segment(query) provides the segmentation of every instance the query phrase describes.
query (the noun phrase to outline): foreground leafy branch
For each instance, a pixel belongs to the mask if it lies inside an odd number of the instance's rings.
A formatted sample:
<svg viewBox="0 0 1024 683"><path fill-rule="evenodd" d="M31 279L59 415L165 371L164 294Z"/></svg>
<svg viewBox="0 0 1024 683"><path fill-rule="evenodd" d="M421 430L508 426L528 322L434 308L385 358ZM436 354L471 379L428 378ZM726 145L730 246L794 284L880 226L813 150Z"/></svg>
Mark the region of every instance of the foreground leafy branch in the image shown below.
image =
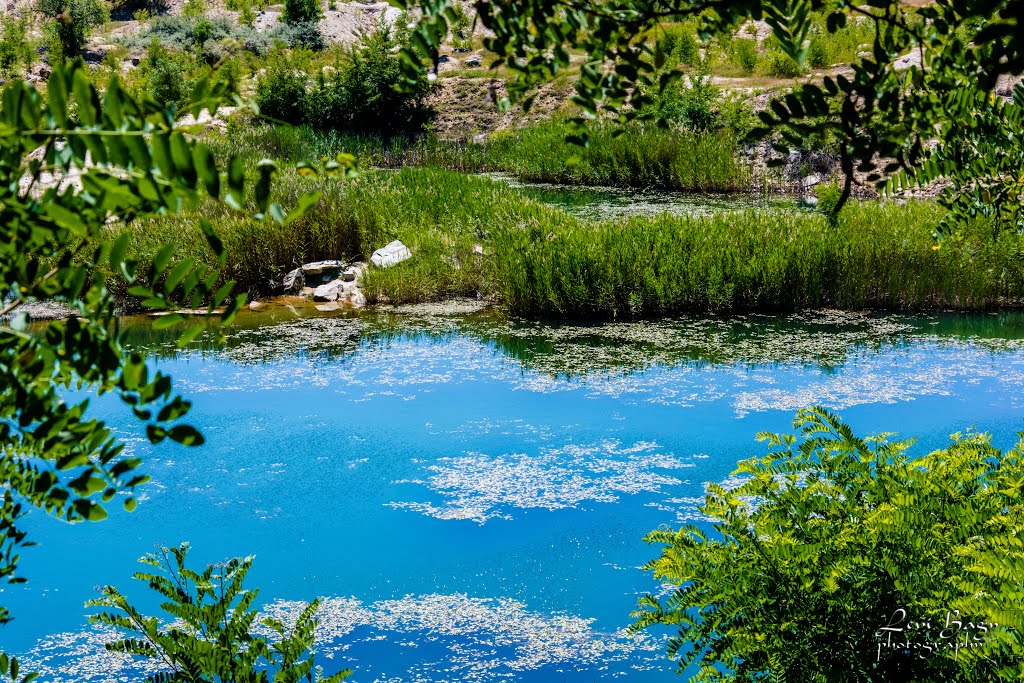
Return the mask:
<svg viewBox="0 0 1024 683"><path fill-rule="evenodd" d="M770 138L780 152L815 144L835 145L844 177L839 207L849 198L854 183L869 182L885 189L896 175L927 183L945 176L943 164L936 162L936 142L942 158L958 150L971 154L960 136L978 101L988 98L1000 77L1024 72L1024 3L1020 0L942 0L917 9L897 0L874 0L866 4L849 0L481 0L474 3L479 20L489 32L483 43L510 75L509 99L529 107L536 87L573 68L582 53L573 101L581 112L574 141L587 145L587 119L602 118L624 122L640 117L653 99L684 73L669 67L657 41L648 41L665 23L695 21L703 37L732 34L743 21L764 20L784 54L801 65L806 55L813 11L824 16L828 33L836 33L852 22L867 23L874 31L868 51L851 65L852 72L808 80L777 96L760 115L762 126L751 134L753 139ZM423 68L424 60L438 60L437 50L457 16L453 0L395 0L397 5L420 8L421 17L405 55L410 72ZM973 178L998 176L1003 168L985 156L969 167ZM973 216L959 201L948 201L955 225ZM988 194L989 203L1020 203L1018 189L1009 195ZM1007 119L1018 137L1022 131L1019 119ZM1020 143L1005 137L994 148Z"/></svg>
<svg viewBox="0 0 1024 683"><path fill-rule="evenodd" d="M209 147L187 138L175 128L175 113L150 99L135 100L126 94L115 77L102 92L91 85L81 63L52 69L44 98L29 82L13 81L0 94L0 385L0 481L3 485L0 509L0 579L14 584L24 580L16 574L21 549L34 543L18 523L32 507L70 522L101 520L108 505L121 493L123 507L134 510L133 490L147 480L139 458L127 453L104 423L89 416L89 399L75 400L76 393L115 394L129 406L154 445L168 439L190 447L204 442L200 433L182 422L191 404L174 393L170 376L150 369L143 355L122 349L114 299L105 284L107 272L118 272L130 285L129 293L147 309L204 308L230 321L244 303L244 297L230 295L234 283L219 284L227 252L207 220L196 218L217 261L207 265L176 256L175 244L163 246L144 270L128 253L129 233L116 227L137 218L193 210L204 197L287 224L317 199L306 196L287 218L279 205L269 203L270 185L277 166L268 160L257 165L255 182L248 181L241 160L233 158L218 166ZM196 115L232 99L226 83L199 81L187 109ZM44 300L69 307L70 318L29 328L26 307ZM173 313L160 318L157 327L171 326L183 318ZM349 159L331 164L327 171L344 171ZM0 606L0 623L11 615ZM198 330L189 330L181 341L194 337ZM308 164L303 172L316 173Z"/></svg>
<svg viewBox="0 0 1024 683"><path fill-rule="evenodd" d="M645 567L673 589L666 598L644 597L636 614L636 630L664 624L679 630L669 641L669 654L679 659L680 670L695 666L694 681L878 681L1019 680L1024 670L1022 577L1024 573L1024 508L1020 496L1024 480L1023 442L1004 454L980 434L954 435L951 445L915 460L906 455L910 442L890 442L886 435L861 439L835 416L821 409L802 410L794 421L802 436L762 434L772 448L767 456L742 462L737 471L744 481L735 488L711 485L701 512L714 520L712 532L694 525L651 532L646 541L664 546L661 556Z"/></svg>
<svg viewBox="0 0 1024 683"><path fill-rule="evenodd" d="M133 576L165 599L160 608L174 621L162 625L156 617L143 615L122 593L112 586L103 587L101 597L89 602L87 606L104 610L90 618L92 622L110 626L126 634L125 638L105 645L107 650L129 654L150 662L159 671L145 679L152 683L297 683L302 680L336 683L351 675L348 669L324 678L315 665L313 647L319 601L312 602L301 611L290 629L278 620L268 618L261 620L253 607L258 591L243 589L244 580L252 565L253 557L231 559L224 564L210 565L201 573L188 568L186 562L189 546L184 544L175 548L161 548L159 552L146 555L139 561L148 567ZM256 633L258 625L274 634L271 639Z"/></svg>

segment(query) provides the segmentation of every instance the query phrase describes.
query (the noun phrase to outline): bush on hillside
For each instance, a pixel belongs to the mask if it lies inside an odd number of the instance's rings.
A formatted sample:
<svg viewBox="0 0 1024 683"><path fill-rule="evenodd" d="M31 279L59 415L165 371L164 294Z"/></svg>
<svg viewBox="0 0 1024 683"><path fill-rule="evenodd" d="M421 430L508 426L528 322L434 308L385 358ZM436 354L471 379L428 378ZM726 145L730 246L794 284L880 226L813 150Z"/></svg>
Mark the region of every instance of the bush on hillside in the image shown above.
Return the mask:
<svg viewBox="0 0 1024 683"><path fill-rule="evenodd" d="M291 25L311 23L316 23L322 18L323 13L320 0L285 0L282 16L282 21L287 24Z"/></svg>
<svg viewBox="0 0 1024 683"><path fill-rule="evenodd" d="M423 77L411 86L405 82L399 59L394 50L399 44L399 37L389 27L382 27L368 38L363 46L350 48L337 63L335 67L322 70L310 84L283 59L257 83L257 102L262 113L270 117L291 123L301 123L319 129L391 133L416 129L425 122L428 113L422 101L429 85Z"/></svg>
<svg viewBox="0 0 1024 683"><path fill-rule="evenodd" d="M269 31L257 31L251 26L234 24L225 17L189 17L179 16L156 16L146 29L136 34L123 38L121 42L130 48L145 48L154 38L167 47L175 49L191 46L201 49L208 62L213 63L223 56L224 49L208 51L207 46L234 44L233 50L240 50L261 56L266 55L278 44L290 47L303 47L315 50L322 50L326 46L316 24L279 24Z"/></svg>
<svg viewBox="0 0 1024 683"><path fill-rule="evenodd" d="M747 38L738 38L732 41L731 47L736 62L745 73L752 73L757 66L759 61L759 57L756 40Z"/></svg>
<svg viewBox="0 0 1024 683"><path fill-rule="evenodd" d="M720 97L720 90L711 83L709 74L705 72L691 76L688 83L682 80L678 81L660 96L657 107L659 116L665 120L697 132L705 132L718 128L721 122L717 109L717 103Z"/></svg>
<svg viewBox="0 0 1024 683"><path fill-rule="evenodd" d="M102 0L38 0L37 9L41 14L49 19L44 29L47 35L51 62L80 56L92 28L102 25L110 20L110 10Z"/></svg>
<svg viewBox="0 0 1024 683"><path fill-rule="evenodd" d="M30 66L34 57L32 48L28 38L29 25L27 19L23 17L17 18L9 16L0 18L1 25L0 29L0 74L5 76L16 74L21 68Z"/></svg>
<svg viewBox="0 0 1024 683"><path fill-rule="evenodd" d="M700 45L694 27L689 24L671 24L660 27L661 34L656 41L669 62L691 66L697 65L700 60Z"/></svg>

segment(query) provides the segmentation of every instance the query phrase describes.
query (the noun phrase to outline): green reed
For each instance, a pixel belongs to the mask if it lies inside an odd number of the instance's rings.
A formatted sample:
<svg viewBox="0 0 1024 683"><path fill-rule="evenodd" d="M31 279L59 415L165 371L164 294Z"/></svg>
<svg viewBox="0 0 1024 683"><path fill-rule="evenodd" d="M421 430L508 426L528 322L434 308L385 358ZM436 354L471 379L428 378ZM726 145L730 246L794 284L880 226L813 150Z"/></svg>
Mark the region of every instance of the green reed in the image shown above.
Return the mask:
<svg viewBox="0 0 1024 683"><path fill-rule="evenodd" d="M254 158L270 157L291 161L332 157L343 151L355 155L364 167L397 168L412 166L436 167L468 173L505 172L534 182L728 192L753 189L755 181L746 163L741 160L736 136L729 131L698 133L632 124L619 132L609 125L595 125L591 130L591 143L585 148L564 141L571 132L566 122L555 119L477 139L465 140L441 140L431 135L387 138L334 132L319 132L299 127L261 127L236 130L215 144L223 152Z"/></svg>
<svg viewBox="0 0 1024 683"><path fill-rule="evenodd" d="M854 203L846 208L833 228L818 214L776 209L751 210L696 217L666 216L591 223L534 201L501 182L434 168L407 168L398 172L367 172L355 180L311 180L284 173L275 187L275 199L290 207L301 193L317 189L324 197L310 213L289 227L243 219L211 208L208 212L228 250L227 276L253 297L275 293L285 272L305 262L329 258L362 259L391 240L400 239L413 250L413 259L388 269L370 269L363 286L370 301L417 302L456 296L483 296L504 304L521 315L584 318L655 316L680 312L793 310L826 307L849 309L985 309L1024 301L1024 238L1005 234L996 239L982 225L967 231L960 241L945 241L939 250L929 234L942 215L936 203ZM133 249L144 258L170 239L181 245L181 254L213 262L193 216L176 216L132 224Z"/></svg>
<svg viewBox="0 0 1024 683"><path fill-rule="evenodd" d="M992 308L1024 300L1024 239L1014 236L993 237L979 227L969 232L962 241L936 245L929 234L942 215L938 205L918 202L905 204L854 203L845 210L834 228L817 214L757 210L697 217L663 216L545 231L504 230L494 240L499 297L520 314L583 317L605 317L658 315L686 311L784 311L830 307L852 310L871 308L900 310Z"/></svg>

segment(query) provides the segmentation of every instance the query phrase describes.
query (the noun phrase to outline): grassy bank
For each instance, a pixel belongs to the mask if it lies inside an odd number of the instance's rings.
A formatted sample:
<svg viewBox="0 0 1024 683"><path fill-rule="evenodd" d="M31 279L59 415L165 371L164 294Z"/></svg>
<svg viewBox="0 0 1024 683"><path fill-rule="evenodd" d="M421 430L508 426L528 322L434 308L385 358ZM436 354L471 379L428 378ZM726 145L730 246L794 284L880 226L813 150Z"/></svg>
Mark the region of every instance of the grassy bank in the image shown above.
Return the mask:
<svg viewBox="0 0 1024 683"><path fill-rule="evenodd" d="M908 310L944 308L984 309L1024 300L1024 238L1004 234L996 241L981 226L937 250L929 234L942 212L935 204L852 204L832 228L818 214L756 210L703 217L636 218L626 221L589 223L530 200L502 183L443 170L410 168L397 172L367 173L354 181L306 180L287 174L277 186L278 200L289 206L300 192L319 187L325 199L307 216L287 229L269 221L258 223L222 214L213 217L229 252L228 275L253 296L272 294L284 273L303 262L327 258L364 258L390 240L400 239L412 248L414 258L395 267L368 272L364 288L370 301L412 302L478 294L495 299L521 315L590 318L660 315L686 311L787 310L824 307ZM172 239L196 259L210 259L201 234L189 217L171 217L132 226L135 252L152 255L158 245Z"/></svg>
<svg viewBox="0 0 1024 683"><path fill-rule="evenodd" d="M385 138L328 131L320 132L303 127L257 127L233 131L217 144L223 152L253 158L269 157L295 161L333 156L342 151L355 154L363 166L394 168L413 166L435 167L467 173L504 172L534 182L726 192L752 189L755 181L746 162L741 159L736 136L728 130L711 133L663 130L654 126L630 126L618 137L611 126L594 126L590 147L584 148L564 142L570 130L563 121L549 120L520 129L497 133L480 140L440 140L431 136Z"/></svg>
<svg viewBox="0 0 1024 683"><path fill-rule="evenodd" d="M843 212L836 227L829 226L820 216L787 212L752 211L693 218L663 217L540 232L507 230L500 233L494 247L499 295L513 310L526 315L590 316L657 315L681 311L716 311L733 310L782 311L819 308L916 310L944 308L981 310L1024 297L1024 241L1013 235L994 240L979 231L959 243L947 243L937 250L929 232L941 217L941 208L929 203L892 204L854 203Z"/></svg>

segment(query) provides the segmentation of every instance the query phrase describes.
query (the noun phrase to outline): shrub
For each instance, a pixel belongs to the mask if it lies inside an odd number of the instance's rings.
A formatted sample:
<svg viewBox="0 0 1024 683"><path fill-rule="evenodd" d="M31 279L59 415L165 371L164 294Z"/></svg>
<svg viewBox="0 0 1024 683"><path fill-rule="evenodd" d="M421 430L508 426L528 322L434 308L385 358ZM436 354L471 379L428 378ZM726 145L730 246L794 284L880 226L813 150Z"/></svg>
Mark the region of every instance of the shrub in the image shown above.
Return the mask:
<svg viewBox="0 0 1024 683"><path fill-rule="evenodd" d="M680 125L688 129L700 132L714 130L720 125L720 119L716 107L720 94L719 89L710 82L710 75L705 72L689 76L689 84L683 80L677 81L660 96L657 107L659 115L666 120Z"/></svg>
<svg viewBox="0 0 1024 683"><path fill-rule="evenodd" d="M323 16L320 0L285 0L282 18L284 23L293 25L297 24L314 23L318 22Z"/></svg>
<svg viewBox="0 0 1024 683"><path fill-rule="evenodd" d="M268 53L277 42L290 47L308 47L312 49L322 49L323 40L315 24L278 24L271 30L262 32L245 25L234 25L227 17L157 16L143 31L123 37L120 41L130 48L145 48L154 38L167 47L178 49L187 45L201 47L210 42L219 43L229 39L238 42L245 51L262 56Z"/></svg>
<svg viewBox="0 0 1024 683"><path fill-rule="evenodd" d="M24 18L17 18L5 16L0 19L2 23L0 30L0 73L7 75L17 73L22 66L30 66L33 58L32 48L28 40L28 21Z"/></svg>
<svg viewBox="0 0 1024 683"><path fill-rule="evenodd" d="M825 68L833 65L833 56L830 51L828 42L823 36L816 36L810 40L806 57L807 63L814 68Z"/></svg>
<svg viewBox="0 0 1024 683"><path fill-rule="evenodd" d="M319 29L318 23L313 21L295 23L279 25L275 31L270 34L273 39L292 47L304 47L311 50L318 51L322 50L326 47L326 43Z"/></svg>
<svg viewBox="0 0 1024 683"><path fill-rule="evenodd" d="M262 116L293 124L299 124L304 120L306 95L306 76L295 71L285 62L278 62L258 81L256 93L256 102Z"/></svg>
<svg viewBox="0 0 1024 683"><path fill-rule="evenodd" d="M193 85L198 79L208 75L211 71L208 65L198 59L192 53L169 49L154 39L147 48L146 54L136 71L137 79L130 89L134 95L147 94L160 104L177 108L187 101L192 92Z"/></svg>
<svg viewBox="0 0 1024 683"><path fill-rule="evenodd" d="M737 38L732 41L732 51L736 62L744 72L749 73L753 72L758 65L759 57L756 41L752 39L744 38Z"/></svg>
<svg viewBox="0 0 1024 683"><path fill-rule="evenodd" d="M109 7L101 0L38 0L37 9L41 14L49 19L45 29L49 34L48 42L52 61L58 61L80 55L85 45L90 31L93 27L102 25L110 19Z"/></svg>
<svg viewBox="0 0 1024 683"><path fill-rule="evenodd" d="M798 435L760 434L770 447L769 455L740 462L737 486L711 485L699 512L714 521L708 526L688 525L676 531L662 529L648 534L646 541L664 546L660 558L645 565L659 581L676 587L666 598L644 597L635 629L663 623L674 630L667 649L678 656L680 672L693 666L693 681L846 681L851 683L1021 680L1022 662L1019 629L1022 620L1020 535L1024 534L1019 493L1023 476L1021 444L1003 454L983 434L954 435L949 446L914 460L906 454L911 442L892 442L886 436L859 438L835 416L817 407L797 413Z"/></svg>
<svg viewBox="0 0 1024 683"><path fill-rule="evenodd" d="M450 24L449 30L453 47L472 48L472 39L471 30L472 22L470 18L463 8L457 4L453 4L452 9L454 17Z"/></svg>
<svg viewBox="0 0 1024 683"><path fill-rule="evenodd" d="M249 3L245 3L239 11L239 22L242 26L253 27L256 19L256 15Z"/></svg>
<svg viewBox="0 0 1024 683"><path fill-rule="evenodd" d="M700 59L700 45L693 26L688 23L682 24L669 24L661 27L662 34L657 38L662 51L670 61L691 66L696 65Z"/></svg>
<svg viewBox="0 0 1024 683"><path fill-rule="evenodd" d="M192 19L203 19L206 15L206 4L205 0L185 0L185 1L182 7L181 16Z"/></svg>
<svg viewBox="0 0 1024 683"><path fill-rule="evenodd" d="M370 132L392 133L418 128L428 116L422 101L427 89L427 81L421 77L412 85L406 83L399 58L394 49L399 43L389 27L382 27L368 38L363 46L350 48L330 71L322 69L312 84L307 85L305 77L296 76L292 67L285 60L269 71L257 84L257 102L264 114L283 121L307 124L314 128Z"/></svg>
<svg viewBox="0 0 1024 683"><path fill-rule="evenodd" d="M718 115L722 126L733 131L738 139L742 139L757 125L757 118L746 94L734 92L718 100Z"/></svg>
<svg viewBox="0 0 1024 683"><path fill-rule="evenodd" d="M766 53L765 60L767 74L773 77L784 78L794 78L800 76L802 72L801 68L793 59L777 48L773 48Z"/></svg>

